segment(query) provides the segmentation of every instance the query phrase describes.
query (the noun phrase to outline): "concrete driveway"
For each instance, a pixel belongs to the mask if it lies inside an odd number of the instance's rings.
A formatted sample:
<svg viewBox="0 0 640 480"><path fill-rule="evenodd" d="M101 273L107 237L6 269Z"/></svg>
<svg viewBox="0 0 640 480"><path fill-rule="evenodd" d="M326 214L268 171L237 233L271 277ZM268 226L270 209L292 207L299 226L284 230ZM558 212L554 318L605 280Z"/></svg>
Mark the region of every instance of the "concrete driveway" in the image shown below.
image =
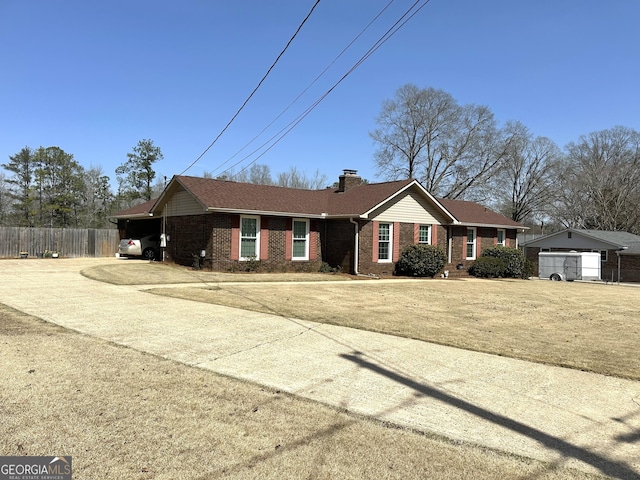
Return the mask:
<svg viewBox="0 0 640 480"><path fill-rule="evenodd" d="M618 478L640 478L640 382L537 364L351 329L153 295L144 292L144 286L113 286L88 279L78 274L82 268L122 260L110 259L36 259L0 261L0 302L29 314L84 333L201 368L262 384L341 408L419 430L438 433L454 439Z"/></svg>

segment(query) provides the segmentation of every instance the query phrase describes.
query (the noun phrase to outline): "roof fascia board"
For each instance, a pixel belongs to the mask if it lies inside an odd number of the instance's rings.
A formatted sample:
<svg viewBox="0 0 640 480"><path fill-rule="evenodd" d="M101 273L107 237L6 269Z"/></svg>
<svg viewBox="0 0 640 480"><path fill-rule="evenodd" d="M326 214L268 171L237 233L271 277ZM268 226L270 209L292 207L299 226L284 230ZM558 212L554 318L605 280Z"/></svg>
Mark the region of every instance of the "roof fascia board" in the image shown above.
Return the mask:
<svg viewBox="0 0 640 480"><path fill-rule="evenodd" d="M419 191L438 208L440 209L443 214L451 220L452 224L460 224L460 222L434 197L416 180L414 180L387 198L359 216L362 218L368 218L371 213L385 204L414 186L418 187Z"/></svg>
<svg viewBox="0 0 640 480"><path fill-rule="evenodd" d="M505 225L501 224L484 224L469 222L458 222L457 226L458 225L462 226L475 227L492 228L511 229L524 230L528 230L531 228L524 226Z"/></svg>
<svg viewBox="0 0 640 480"><path fill-rule="evenodd" d="M149 219L154 218L153 214L149 213L139 213L135 214L125 215L114 216L110 216L107 218L124 219Z"/></svg>
<svg viewBox="0 0 640 480"><path fill-rule="evenodd" d="M286 212L266 211L228 208L222 208L210 207L205 210L208 212L231 213L236 214L257 215L272 216L280 216L296 218L309 218L320 219L327 218L327 214L313 214L297 212L298 213Z"/></svg>

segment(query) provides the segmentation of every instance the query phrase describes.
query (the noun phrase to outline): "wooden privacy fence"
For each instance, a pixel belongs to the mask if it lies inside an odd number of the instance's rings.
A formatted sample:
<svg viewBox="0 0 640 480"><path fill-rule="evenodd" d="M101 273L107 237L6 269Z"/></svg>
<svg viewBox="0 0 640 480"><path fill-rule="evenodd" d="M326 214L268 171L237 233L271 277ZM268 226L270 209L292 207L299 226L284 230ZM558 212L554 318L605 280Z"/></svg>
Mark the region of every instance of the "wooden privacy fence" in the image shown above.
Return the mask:
<svg viewBox="0 0 640 480"><path fill-rule="evenodd" d="M57 252L61 257L98 257L113 256L118 249L119 241L119 233L117 229L87 229L53 228L5 227L0 227L0 258L17 258L21 252L27 252L29 256L35 257L53 252Z"/></svg>

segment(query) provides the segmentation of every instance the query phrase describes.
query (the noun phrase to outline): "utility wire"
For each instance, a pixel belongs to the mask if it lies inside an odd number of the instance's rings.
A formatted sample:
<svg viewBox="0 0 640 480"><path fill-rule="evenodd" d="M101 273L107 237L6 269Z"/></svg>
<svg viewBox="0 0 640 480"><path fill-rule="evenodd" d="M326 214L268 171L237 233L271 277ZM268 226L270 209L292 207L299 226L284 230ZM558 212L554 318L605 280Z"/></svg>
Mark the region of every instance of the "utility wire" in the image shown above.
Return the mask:
<svg viewBox="0 0 640 480"><path fill-rule="evenodd" d="M423 8L431 1L429 0L416 0L414 3L373 45L338 81L303 112L291 122L250 154L226 169L223 173L230 170L244 161L274 139L275 141L259 155L240 170L236 175L245 170L265 154L278 143L292 130L314 109L343 81L396 33ZM425 1L421 6L416 7L421 1Z"/></svg>
<svg viewBox="0 0 640 480"><path fill-rule="evenodd" d="M321 0L316 0L316 1L309 12L285 46L254 89L222 130L203 152L185 169L179 174L182 175L196 164L212 147L230 126L259 88L291 44L311 15Z"/></svg>
<svg viewBox="0 0 640 480"><path fill-rule="evenodd" d="M347 51L378 19L396 0L390 0L377 14L349 43L315 78L312 82L295 97L283 111L279 114L266 126L248 142L234 154L229 158L211 171L213 173L221 168L237 156L255 141L279 119L319 80ZM258 151L274 137L270 139L248 155L249 156L253 155L257 151ZM244 160L249 157L243 157Z"/></svg>

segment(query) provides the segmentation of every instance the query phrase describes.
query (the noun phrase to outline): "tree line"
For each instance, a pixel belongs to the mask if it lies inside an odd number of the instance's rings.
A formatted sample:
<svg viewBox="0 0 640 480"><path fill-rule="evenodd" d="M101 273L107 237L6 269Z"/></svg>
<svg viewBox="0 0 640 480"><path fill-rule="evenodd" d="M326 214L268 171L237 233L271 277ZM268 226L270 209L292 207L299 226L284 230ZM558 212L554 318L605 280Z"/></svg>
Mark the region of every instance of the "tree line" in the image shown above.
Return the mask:
<svg viewBox="0 0 640 480"><path fill-rule="evenodd" d="M548 232L566 227L626 231L640 235L640 132L621 126L587 134L561 148L548 138L534 135L522 122L509 121L500 127L489 107L479 105L461 105L446 91L409 84L398 89L393 98L384 101L376 121L377 128L369 133L376 147L374 158L377 176L385 180L415 178L436 197L477 201L538 232L543 228ZM1 166L12 175L0 174L0 225L102 228L111 226L108 215L159 196L165 183L157 177L152 165L163 157L161 150L150 140L141 140L127 156L127 160L116 169L117 193L112 192L109 178L100 167L83 168L70 154L57 147L24 148ZM327 187L327 178L317 170L312 177L294 167L273 177L268 165L251 164L238 172L227 171L214 177L219 179L296 188L317 189ZM214 178L213 172L204 172L205 177Z"/></svg>
<svg viewBox="0 0 640 480"><path fill-rule="evenodd" d="M376 146L375 161L378 176L388 180L414 178L420 181L428 191L441 198L473 200L495 209L514 220L539 229L545 224L548 232L566 227L624 231L640 234L640 136L640 132L621 126L584 135L562 149L546 137L536 136L519 121L510 121L500 128L489 107L476 105L461 105L447 92L432 88L422 88L409 84L398 89L393 99L385 100L376 121L377 128L369 133Z"/></svg>
<svg viewBox="0 0 640 480"><path fill-rule="evenodd" d="M11 226L36 227L108 228L113 226L108 217L111 213L128 208L143 201L151 199L153 195L162 189L162 185L153 184L156 174L152 167L153 163L162 158L161 150L150 140L141 140L127 156L127 161L115 170L119 189L114 195L110 185L110 179L99 166L86 169L75 160L73 155L56 146L33 149L27 146L23 148L1 166L12 175L0 174L0 225Z"/></svg>
<svg viewBox="0 0 640 480"><path fill-rule="evenodd" d="M9 157L9 161L0 165L12 175L0 174L0 225L31 227L113 228L114 224L109 219L109 215L159 196L165 186L165 180L158 178L153 164L164 157L161 151L151 140L143 139L127 155L127 161L116 168L117 192L112 191L109 178L99 166L86 169L75 160L73 155L56 146L33 149L28 147ZM215 177L219 179L305 189L317 189L326 187L326 176L317 170L312 177L294 167L273 177L268 165L253 164L235 173L231 169ZM213 178L213 173L205 172L203 176Z"/></svg>

